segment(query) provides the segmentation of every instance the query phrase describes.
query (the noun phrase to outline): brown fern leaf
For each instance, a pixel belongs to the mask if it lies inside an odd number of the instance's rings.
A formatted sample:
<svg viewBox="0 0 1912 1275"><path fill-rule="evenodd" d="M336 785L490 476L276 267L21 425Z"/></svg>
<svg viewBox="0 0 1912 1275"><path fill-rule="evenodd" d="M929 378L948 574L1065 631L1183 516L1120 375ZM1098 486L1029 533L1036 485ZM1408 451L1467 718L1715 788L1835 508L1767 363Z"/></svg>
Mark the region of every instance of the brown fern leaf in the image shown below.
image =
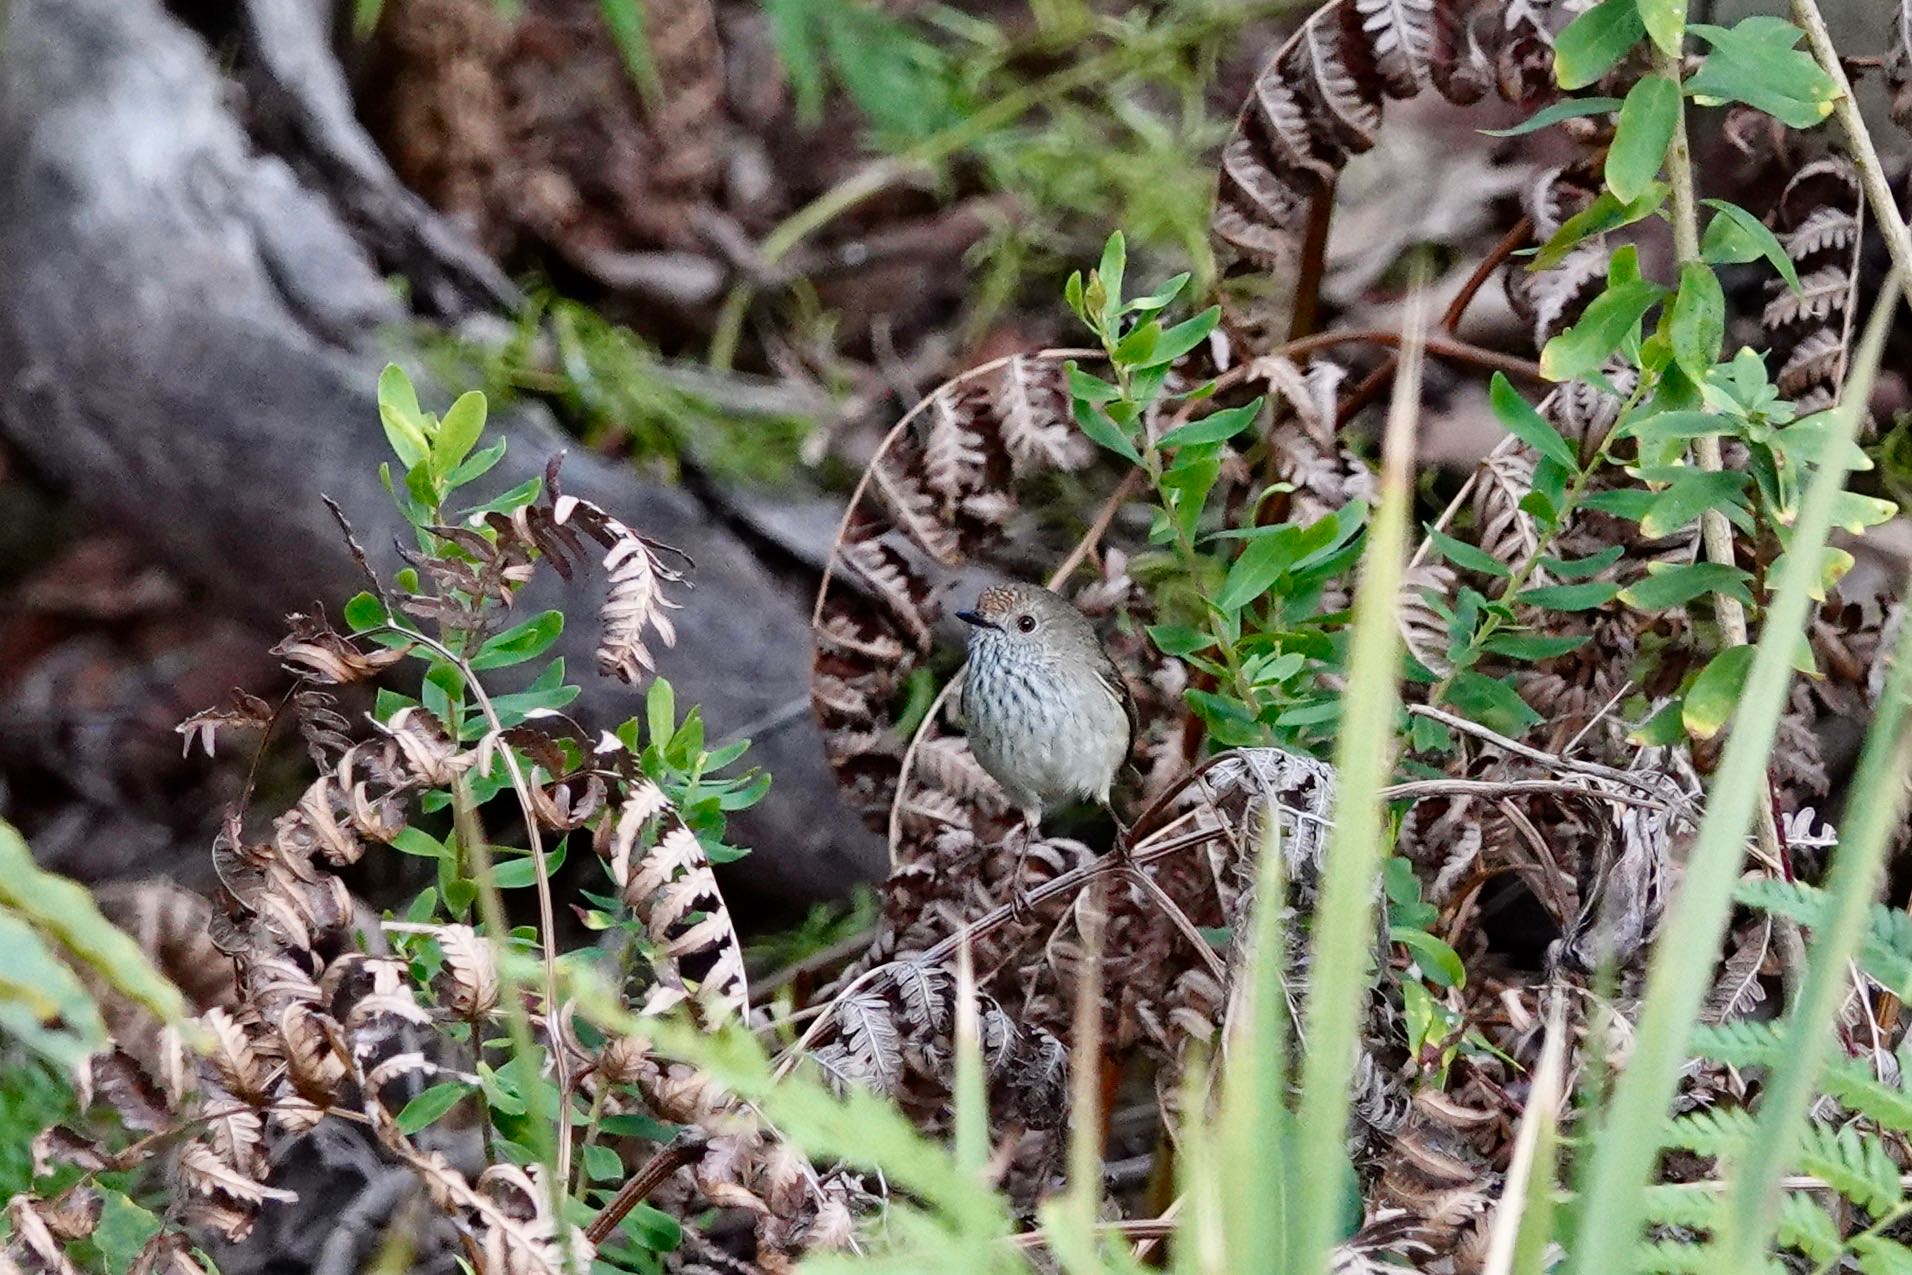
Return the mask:
<svg viewBox="0 0 1912 1275"><path fill-rule="evenodd" d="M725 131L723 54L712 0L644 0L644 34L653 64L657 91L647 122L649 135L659 152L650 176L661 199L692 204L708 196L721 173L722 145Z"/></svg>
<svg viewBox="0 0 1912 1275"><path fill-rule="evenodd" d="M898 1099L913 1116L930 1128L947 1127L954 1086L954 1040L957 992L955 975L945 966L903 961L879 966L859 980L862 989L832 1001L830 1031L803 1055L835 1087L861 1086ZM1066 1052L1053 1034L1039 1026L1016 1022L995 998L979 991L975 996L979 1037L993 1116L999 1124L1014 1122L1029 1129L1054 1130L1067 1118Z"/></svg>
<svg viewBox="0 0 1912 1275"><path fill-rule="evenodd" d="M1762 322L1778 368L1775 385L1806 414L1837 403L1845 375L1854 318L1864 204L1855 169L1845 157L1836 155L1803 166L1787 185L1774 212L1775 231L1794 262L1802 285L1796 293L1781 279L1772 280Z"/></svg>
<svg viewBox="0 0 1912 1275"><path fill-rule="evenodd" d="M1448 622L1431 603L1450 604L1456 592L1456 574L1444 564L1424 562L1409 568L1403 578L1400 605L1399 626L1406 649L1422 666L1443 677L1451 668L1447 658Z"/></svg>
<svg viewBox="0 0 1912 1275"><path fill-rule="evenodd" d="M152 1236L141 1249L128 1271L128 1275L208 1275L208 1270L194 1254L195 1247L190 1238L181 1232L162 1229Z"/></svg>
<svg viewBox="0 0 1912 1275"><path fill-rule="evenodd" d="M65 1243L89 1237L97 1225L103 1203L95 1192L90 1206L81 1206L81 1198L70 1191L54 1201L23 1192L9 1200L6 1210L11 1232L5 1247L0 1249L0 1270L42 1272L46 1275L81 1275L81 1269L66 1256Z"/></svg>
<svg viewBox="0 0 1912 1275"><path fill-rule="evenodd" d="M288 672L312 682L341 685L368 680L409 655L409 647L385 648L365 651L333 630L323 616L288 615L289 636L271 649L271 653L281 658Z"/></svg>
<svg viewBox="0 0 1912 1275"><path fill-rule="evenodd" d="M1506 293L1515 311L1530 325L1537 348L1572 324L1605 285L1608 257L1606 237L1598 234L1573 247L1561 260L1547 269L1511 268L1503 276ZM1544 172L1528 189L1522 202L1534 227L1534 240L1545 244L1567 220L1587 207L1603 188L1599 168L1585 161Z"/></svg>
<svg viewBox="0 0 1912 1275"><path fill-rule="evenodd" d="M645 1003L646 1013L659 1013L677 1003L694 1002L709 1025L749 1011L741 944L701 843L653 782L636 776L615 817L600 821L595 847L608 864L622 901L645 925L654 944L652 959L660 983ZM694 979L685 973L686 963L703 968Z"/></svg>
<svg viewBox="0 0 1912 1275"><path fill-rule="evenodd" d="M1412 98L1430 87L1449 101L1464 105L1480 100L1491 78L1486 53L1466 20L1478 10L1499 14L1500 7L1467 0L1337 0L1318 9L1262 67L1223 152L1211 234L1255 265L1286 274L1297 265L1309 207L1352 156L1373 146L1387 98ZM1551 6L1514 1L1502 24L1492 25L1485 38L1494 50L1525 43L1548 52L1545 77L1532 76L1533 53L1517 53L1518 72L1498 75L1504 97L1527 104L1551 92ZM1516 20L1513 7L1529 16Z"/></svg>
<svg viewBox="0 0 1912 1275"><path fill-rule="evenodd" d="M182 755L189 755L195 742L201 743L207 758L214 755L215 736L220 729L265 730L272 724L273 710L266 701L233 687L224 707L204 710L186 719L173 729L183 737Z"/></svg>

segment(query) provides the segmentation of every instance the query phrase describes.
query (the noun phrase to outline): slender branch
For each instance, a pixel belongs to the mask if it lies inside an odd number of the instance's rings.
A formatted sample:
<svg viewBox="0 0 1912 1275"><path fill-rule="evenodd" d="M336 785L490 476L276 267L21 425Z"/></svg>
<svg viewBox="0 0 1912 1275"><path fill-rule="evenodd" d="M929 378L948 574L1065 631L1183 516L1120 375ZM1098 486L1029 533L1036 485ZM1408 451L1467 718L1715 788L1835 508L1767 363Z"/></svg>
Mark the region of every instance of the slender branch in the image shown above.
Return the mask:
<svg viewBox="0 0 1912 1275"><path fill-rule="evenodd" d="M1470 365L1491 371L1498 371L1539 384L1551 384L1535 362L1449 337L1429 333L1423 349L1428 356ZM1403 339L1400 333L1378 328L1338 329L1288 342L1271 353L1296 357L1345 344L1370 343L1398 349Z"/></svg>
<svg viewBox="0 0 1912 1275"><path fill-rule="evenodd" d="M562 1091L568 1088L569 1076L561 1029L555 947L557 939L548 863L543 847L541 832L525 776L511 747L498 748L521 810L535 874L540 926L544 1013L552 1060ZM454 818L460 841L477 859L478 898L487 928L493 931L493 941L508 949L509 929L490 860L489 845L478 823L468 787L462 776L453 784ZM504 730L495 706L467 661L442 643L419 632L387 623L378 628L405 636L457 668L494 734ZM570 1164L572 1112L568 1100L559 1103L557 1140L549 1168L553 1213L561 1211ZM515 1049L528 1056L532 1045L507 962L499 962L512 1004L510 1016Z"/></svg>
<svg viewBox="0 0 1912 1275"><path fill-rule="evenodd" d="M1533 234L1532 219L1523 215L1481 260L1450 303L1440 322L1440 328L1453 336L1478 294L1515 253L1529 242ZM1364 379L1337 408L1337 425L1345 425L1358 413L1378 399L1391 384L1399 364L1398 355L1392 355Z"/></svg>
<svg viewBox="0 0 1912 1275"><path fill-rule="evenodd" d="M1670 187L1673 238L1679 265L1702 262L1695 183L1683 98L1675 115L1675 130L1667 151L1665 165ZM1730 567L1737 564L1733 530L1722 510L1709 507L1701 517L1702 544L1709 561ZM1739 599L1722 590L1712 594L1713 609L1720 625L1722 649L1747 646L1750 640L1745 610ZM1755 839L1762 857L1771 864L1781 861L1771 785L1762 785L1755 812ZM1709 435L1693 441L1694 459L1700 469L1718 474L1725 467L1718 435ZM1654 69L1677 85L1682 82L1681 59L1654 46ZM1789 998L1802 981L1802 970L1791 960L1785 960L1783 979ZM1780 952L1797 956L1802 949L1798 944L1781 941ZM1781 929L1794 925L1788 920Z"/></svg>
<svg viewBox="0 0 1912 1275"><path fill-rule="evenodd" d="M1852 86L1816 0L1792 0L1794 20L1805 32L1812 54L1839 91L1833 105L1834 116L1845 135L1867 199L1908 297L1912 301L1912 236L1856 100Z"/></svg>
<svg viewBox="0 0 1912 1275"><path fill-rule="evenodd" d="M1314 334L1319 321L1321 287L1326 270L1326 253L1334 206L1337 183L1336 175L1328 175L1312 198L1302 246L1289 332L1290 340L1297 340Z"/></svg>
<svg viewBox="0 0 1912 1275"><path fill-rule="evenodd" d="M681 1138L664 1148L627 1180L586 1229L586 1239L593 1245L602 1244L633 1209L676 1171L701 1159L706 1145L700 1140Z"/></svg>

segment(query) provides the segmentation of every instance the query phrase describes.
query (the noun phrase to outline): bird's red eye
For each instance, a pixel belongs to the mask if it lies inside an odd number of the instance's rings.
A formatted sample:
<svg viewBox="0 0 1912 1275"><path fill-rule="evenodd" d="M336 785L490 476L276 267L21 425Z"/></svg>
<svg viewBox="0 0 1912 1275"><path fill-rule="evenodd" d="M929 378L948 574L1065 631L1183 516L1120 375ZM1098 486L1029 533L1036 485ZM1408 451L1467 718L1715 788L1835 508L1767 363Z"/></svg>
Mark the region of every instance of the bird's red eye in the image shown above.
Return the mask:
<svg viewBox="0 0 1912 1275"><path fill-rule="evenodd" d="M1024 633L1033 632L1036 627L1036 619L1031 615L1025 614L1017 618L1017 628Z"/></svg>

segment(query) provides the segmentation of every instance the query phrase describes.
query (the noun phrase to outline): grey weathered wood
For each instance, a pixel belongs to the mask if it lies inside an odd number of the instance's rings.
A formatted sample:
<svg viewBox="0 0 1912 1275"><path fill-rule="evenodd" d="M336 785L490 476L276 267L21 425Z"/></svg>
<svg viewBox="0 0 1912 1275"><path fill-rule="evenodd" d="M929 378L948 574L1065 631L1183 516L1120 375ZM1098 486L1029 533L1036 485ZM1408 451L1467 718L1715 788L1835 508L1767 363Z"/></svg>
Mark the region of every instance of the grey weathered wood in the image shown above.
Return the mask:
<svg viewBox="0 0 1912 1275"><path fill-rule="evenodd" d="M374 472L384 450L372 392L380 365L405 353L391 327L406 316L333 205L278 157L257 152L231 113L228 89L202 42L154 0L12 0L0 49L0 431L88 508L134 529L160 554L256 620L352 594L361 584L319 494L337 498L388 572L397 520ZM680 490L639 485L627 471L578 455L565 465L566 485L696 558L695 587L678 619L680 645L661 660L684 702L702 702L715 734L751 721L785 721L752 755L776 776L770 800L735 826L756 851L742 868L750 884L791 900L822 896L879 870L880 852L840 808L809 714L784 711L806 695L808 637L801 588L774 581L698 502ZM440 263L444 285L480 297L498 280L432 245L448 229L369 168L383 160L347 144L350 162L321 156L316 165L387 201L414 250ZM605 722L635 710L637 694L593 675L590 653L599 585L589 580L570 596L566 651L587 689L584 713ZM562 440L547 424L512 420L508 482L536 471ZM309 125L339 152L339 118ZM254 16L287 18L283 4L258 3Z"/></svg>

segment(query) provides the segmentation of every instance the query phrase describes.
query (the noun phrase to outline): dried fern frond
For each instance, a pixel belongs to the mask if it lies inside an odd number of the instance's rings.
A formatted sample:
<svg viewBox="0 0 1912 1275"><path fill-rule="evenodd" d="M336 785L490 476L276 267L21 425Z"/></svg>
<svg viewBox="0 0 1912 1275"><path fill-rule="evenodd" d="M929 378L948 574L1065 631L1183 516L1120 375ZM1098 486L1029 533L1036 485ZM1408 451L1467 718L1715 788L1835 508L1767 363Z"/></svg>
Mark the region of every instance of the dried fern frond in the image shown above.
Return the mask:
<svg viewBox="0 0 1912 1275"><path fill-rule="evenodd" d="M599 824L596 849L607 862L622 901L644 923L654 943L652 959L660 981L644 1004L645 1013L660 1013L677 1003L694 1002L708 1026L748 1013L748 994L741 944L700 841L650 780L637 776L614 818L607 817ZM687 975L685 963L705 963L701 976Z"/></svg>
<svg viewBox="0 0 1912 1275"><path fill-rule="evenodd" d="M200 743L207 757L214 756L216 734L223 729L267 730L275 717L268 702L234 687L229 693L225 706L201 711L189 717L174 728L182 737L182 755L189 755L195 742Z"/></svg>
<svg viewBox="0 0 1912 1275"><path fill-rule="evenodd" d="M1773 380L1782 394L1793 400L1802 415L1835 405L1843 385L1854 318L1865 207L1856 172L1848 158L1836 155L1804 165L1789 181L1774 213L1775 231L1797 270L1802 287L1796 293L1781 279L1772 280L1762 322L1778 367Z"/></svg>
<svg viewBox="0 0 1912 1275"><path fill-rule="evenodd" d="M282 660L287 672L319 684L345 685L368 680L407 657L409 647L381 648L366 652L332 629L323 616L308 616L296 613L287 617L290 634L270 650Z"/></svg>
<svg viewBox="0 0 1912 1275"><path fill-rule="evenodd" d="M1318 9L1261 68L1221 158L1219 187L1210 231L1249 263L1282 274L1292 274L1298 266L1310 207L1352 156L1371 148L1382 125L1385 100L1413 98L1429 88L1449 102L1469 106L1495 86L1505 99L1530 106L1555 92L1551 64L1552 34L1567 21L1559 6L1527 0L1491 5L1468 0L1337 0Z"/></svg>

